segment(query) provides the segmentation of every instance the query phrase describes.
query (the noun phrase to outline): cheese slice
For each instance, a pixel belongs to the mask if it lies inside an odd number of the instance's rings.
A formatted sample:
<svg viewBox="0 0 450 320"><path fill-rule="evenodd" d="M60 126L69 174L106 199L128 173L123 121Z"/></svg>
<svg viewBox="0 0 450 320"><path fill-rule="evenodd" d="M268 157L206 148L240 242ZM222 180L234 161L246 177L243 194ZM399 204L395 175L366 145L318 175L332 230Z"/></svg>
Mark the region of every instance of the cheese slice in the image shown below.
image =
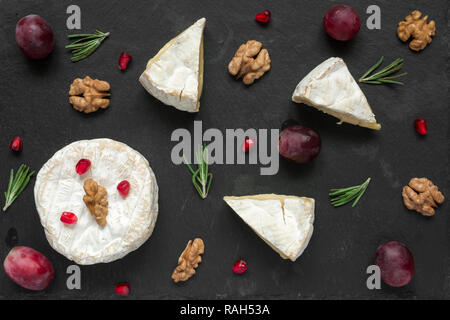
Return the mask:
<svg viewBox="0 0 450 320"><path fill-rule="evenodd" d="M315 201L311 198L270 194L262 194L258 195L237 197L231 196L225 196L224 200L253 230L263 240L284 259L289 259L294 262L301 255L308 244L313 232L314 212Z"/></svg>
<svg viewBox="0 0 450 320"><path fill-rule="evenodd" d="M176 37L168 42L153 58L149 60L146 69L139 78L140 82L149 93L162 102L183 111L194 112L198 112L200 105L199 100L201 96L203 83L203 35L206 19L202 18Z"/></svg>
<svg viewBox="0 0 450 320"><path fill-rule="evenodd" d="M310 72L296 87L292 97L293 102L304 103L316 108L341 120L339 123L345 122L376 130L380 129L381 125L377 123L375 117L367 100L362 91L350 73L344 61L340 58L332 57L323 62Z"/></svg>

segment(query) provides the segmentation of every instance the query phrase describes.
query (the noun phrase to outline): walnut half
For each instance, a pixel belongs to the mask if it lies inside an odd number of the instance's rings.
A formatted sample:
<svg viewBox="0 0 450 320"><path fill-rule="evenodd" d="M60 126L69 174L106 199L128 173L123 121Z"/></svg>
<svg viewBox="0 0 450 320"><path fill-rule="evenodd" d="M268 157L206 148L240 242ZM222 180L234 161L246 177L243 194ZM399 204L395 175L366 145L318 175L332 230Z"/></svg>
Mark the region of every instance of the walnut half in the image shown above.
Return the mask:
<svg viewBox="0 0 450 320"><path fill-rule="evenodd" d="M106 225L106 217L108 213L108 208L107 193L106 189L102 186L98 184L93 179L89 178L84 183L84 189L86 194L83 199L92 216L94 216L98 225L102 227Z"/></svg>
<svg viewBox="0 0 450 320"><path fill-rule="evenodd" d="M250 40L246 43L241 45L228 65L228 72L238 79L243 77L243 84L250 85L256 80L263 76L265 72L269 71L271 61L267 49L262 49L262 43L255 40Z"/></svg>
<svg viewBox="0 0 450 320"><path fill-rule="evenodd" d="M204 248L205 248L203 240L199 238L195 238L194 240L190 240L187 245L185 249L178 259L178 265L175 269L172 275L172 280L176 283L180 281L186 281L196 273L195 269L199 266L198 265L202 260L201 256L204 252Z"/></svg>
<svg viewBox="0 0 450 320"><path fill-rule="evenodd" d="M406 42L412 35L413 39L409 45L410 49L417 51L423 50L428 44L432 42L432 36L434 36L436 30L435 21L431 20L429 23L427 22L428 16L421 18L422 12L415 10L406 16L404 21L399 22L397 32L398 38L404 42Z"/></svg>
<svg viewBox="0 0 450 320"><path fill-rule="evenodd" d="M104 109L109 106L110 100L104 98L110 96L110 94L106 92L110 90L110 85L108 82L90 78L91 77L87 76L83 79L77 77L70 86L69 95L70 96L69 101L73 106L77 110L81 112L87 113L91 113L96 111L100 108Z"/></svg>
<svg viewBox="0 0 450 320"><path fill-rule="evenodd" d="M410 210L414 210L420 213L424 216L433 216L435 213L435 209L433 209L437 207L437 204L441 204L445 199L444 195L439 191L437 186L433 184L433 182L426 178L414 178L410 180L408 185L403 187L402 194L403 200L406 207Z"/></svg>

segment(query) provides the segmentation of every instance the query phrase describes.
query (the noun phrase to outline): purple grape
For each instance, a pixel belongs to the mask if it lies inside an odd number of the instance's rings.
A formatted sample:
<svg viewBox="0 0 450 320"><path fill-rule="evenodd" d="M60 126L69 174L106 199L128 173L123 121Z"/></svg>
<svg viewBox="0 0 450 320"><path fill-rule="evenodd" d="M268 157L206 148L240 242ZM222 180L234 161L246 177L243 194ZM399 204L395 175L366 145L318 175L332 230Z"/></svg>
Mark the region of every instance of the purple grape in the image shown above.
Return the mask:
<svg viewBox="0 0 450 320"><path fill-rule="evenodd" d="M327 11L324 17L323 22L324 27L328 35L337 40L342 41L347 41L351 39L356 36L360 29L360 18L356 11L351 7L347 5L335 5Z"/></svg>
<svg viewBox="0 0 450 320"><path fill-rule="evenodd" d="M404 286L410 282L414 274L414 260L412 255L408 248L404 244L394 241L390 241L378 247L375 254L374 264L379 266L381 271L381 277L385 283L393 287L399 287Z"/></svg>
<svg viewBox="0 0 450 320"><path fill-rule="evenodd" d="M280 134L279 141L279 153L287 159L299 163L306 163L313 160L319 153L321 149L321 139L318 133L309 127L301 125L292 125L283 130Z"/></svg>
<svg viewBox="0 0 450 320"><path fill-rule="evenodd" d="M42 59L48 56L52 52L54 45L54 36L50 25L41 17L32 13L20 19L16 26L16 43L25 55L32 59Z"/></svg>

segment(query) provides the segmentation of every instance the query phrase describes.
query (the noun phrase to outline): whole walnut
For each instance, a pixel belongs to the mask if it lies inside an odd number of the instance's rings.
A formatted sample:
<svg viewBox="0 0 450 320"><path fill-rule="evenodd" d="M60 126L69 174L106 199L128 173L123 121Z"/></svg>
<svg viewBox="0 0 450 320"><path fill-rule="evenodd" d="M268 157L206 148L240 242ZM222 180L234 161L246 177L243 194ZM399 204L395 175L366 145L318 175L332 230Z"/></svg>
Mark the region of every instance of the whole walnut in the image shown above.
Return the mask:
<svg viewBox="0 0 450 320"><path fill-rule="evenodd" d="M237 79L242 78L245 85L250 85L257 79L263 76L265 72L269 71L271 61L267 49L262 49L262 43L255 40L250 40L246 43L241 45L230 62L228 66L229 73L236 77Z"/></svg>
<svg viewBox="0 0 450 320"><path fill-rule="evenodd" d="M397 32L399 39L405 42L412 36L413 38L409 45L410 49L417 51L423 50L428 44L432 42L432 36L434 36L436 30L435 21L431 21L427 23L428 16L421 18L422 12L415 10L405 17L404 21L399 22Z"/></svg>
<svg viewBox="0 0 450 320"><path fill-rule="evenodd" d="M81 112L87 113L91 113L96 111L101 108L104 109L109 106L110 100L104 98L110 96L110 94L106 92L110 90L110 86L108 82L96 79L93 79L87 76L83 79L77 77L70 86L69 95L70 96L69 101L73 106L77 110Z"/></svg>
<svg viewBox="0 0 450 320"><path fill-rule="evenodd" d="M84 188L86 195L82 198L94 219L95 218L98 225L102 227L106 225L106 217L108 213L108 209L107 192L105 188L97 183L93 179L89 178L84 183Z"/></svg>
<svg viewBox="0 0 450 320"><path fill-rule="evenodd" d="M185 249L178 259L178 265L173 272L172 277L173 281L176 283L180 281L186 281L196 273L195 269L199 266L198 265L202 260L201 256L204 252L204 248L205 248L203 240L200 238L195 238L194 240L190 240L187 245Z"/></svg>
<svg viewBox="0 0 450 320"><path fill-rule="evenodd" d="M440 192L437 186L433 184L433 182L426 178L414 178L410 180L408 185L403 187L402 194L403 200L406 207L410 210L414 210L420 213L425 216L433 216L435 213L435 209L433 209L437 207L437 204L441 204L445 199L444 195Z"/></svg>

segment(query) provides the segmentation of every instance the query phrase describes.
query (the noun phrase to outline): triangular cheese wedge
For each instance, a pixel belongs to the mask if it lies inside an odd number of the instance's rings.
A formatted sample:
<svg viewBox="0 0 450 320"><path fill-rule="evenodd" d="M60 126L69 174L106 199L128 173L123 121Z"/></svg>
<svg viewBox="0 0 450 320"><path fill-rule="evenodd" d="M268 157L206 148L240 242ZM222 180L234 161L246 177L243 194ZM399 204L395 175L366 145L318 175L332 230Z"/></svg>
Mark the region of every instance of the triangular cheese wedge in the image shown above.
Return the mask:
<svg viewBox="0 0 450 320"><path fill-rule="evenodd" d="M262 239L284 259L289 259L294 261L301 255L308 244L313 232L314 212L315 201L311 198L270 194L262 194L259 195L235 197L231 196L225 196L224 200L253 230Z"/></svg>
<svg viewBox="0 0 450 320"><path fill-rule="evenodd" d="M295 102L310 105L341 120L340 123L344 122L372 129L379 130L382 126L377 123L375 117L367 100L362 91L352 76L343 60L339 58L332 57L323 62L310 72L297 86L291 99Z"/></svg>
<svg viewBox="0 0 450 320"><path fill-rule="evenodd" d="M148 63L146 69L139 78L140 82L149 93L164 103L175 107L180 110L191 112L198 112L200 106L199 101L201 95L203 83L203 35L206 19L202 18L176 37L168 42Z"/></svg>

